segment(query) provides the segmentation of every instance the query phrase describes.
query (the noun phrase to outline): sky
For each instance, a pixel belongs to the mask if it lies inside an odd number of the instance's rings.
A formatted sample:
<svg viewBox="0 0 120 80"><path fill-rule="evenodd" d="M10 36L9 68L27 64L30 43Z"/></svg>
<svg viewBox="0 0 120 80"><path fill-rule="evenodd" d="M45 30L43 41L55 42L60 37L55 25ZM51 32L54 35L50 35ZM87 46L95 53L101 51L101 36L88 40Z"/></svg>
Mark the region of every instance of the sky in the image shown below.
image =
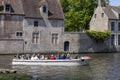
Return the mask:
<svg viewBox="0 0 120 80"><path fill-rule="evenodd" d="M110 5L115 6L120 6L120 0L108 0L110 1Z"/></svg>

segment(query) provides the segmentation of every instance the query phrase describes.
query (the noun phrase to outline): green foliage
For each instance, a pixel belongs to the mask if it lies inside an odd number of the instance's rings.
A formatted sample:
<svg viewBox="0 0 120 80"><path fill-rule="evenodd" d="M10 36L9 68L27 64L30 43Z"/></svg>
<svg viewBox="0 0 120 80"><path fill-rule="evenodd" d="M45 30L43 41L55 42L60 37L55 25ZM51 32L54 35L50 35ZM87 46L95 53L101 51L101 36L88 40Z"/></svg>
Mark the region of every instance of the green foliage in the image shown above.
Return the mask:
<svg viewBox="0 0 120 80"><path fill-rule="evenodd" d="M89 22L93 14L95 6L96 8L97 6L97 1L99 0L60 0L62 5L63 10L65 18L65 30L68 31L82 31L88 29L89 29ZM110 0L105 0L108 1Z"/></svg>
<svg viewBox="0 0 120 80"><path fill-rule="evenodd" d="M104 42L105 39L109 38L110 34L110 32L106 30L104 31L98 31L90 30L86 30L87 35L92 39L97 42Z"/></svg>
<svg viewBox="0 0 120 80"><path fill-rule="evenodd" d="M23 74L3 74L1 75L0 76L0 80L30 80L30 79L27 75Z"/></svg>

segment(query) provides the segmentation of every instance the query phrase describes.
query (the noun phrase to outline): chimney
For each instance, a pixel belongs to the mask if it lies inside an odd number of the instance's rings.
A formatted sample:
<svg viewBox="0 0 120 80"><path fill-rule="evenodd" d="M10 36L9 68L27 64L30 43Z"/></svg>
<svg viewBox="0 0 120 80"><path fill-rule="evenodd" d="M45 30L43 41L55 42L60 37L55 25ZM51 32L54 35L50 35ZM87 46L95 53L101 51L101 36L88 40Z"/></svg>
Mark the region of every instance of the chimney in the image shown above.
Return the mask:
<svg viewBox="0 0 120 80"><path fill-rule="evenodd" d="M104 7L104 0L98 0L98 6Z"/></svg>

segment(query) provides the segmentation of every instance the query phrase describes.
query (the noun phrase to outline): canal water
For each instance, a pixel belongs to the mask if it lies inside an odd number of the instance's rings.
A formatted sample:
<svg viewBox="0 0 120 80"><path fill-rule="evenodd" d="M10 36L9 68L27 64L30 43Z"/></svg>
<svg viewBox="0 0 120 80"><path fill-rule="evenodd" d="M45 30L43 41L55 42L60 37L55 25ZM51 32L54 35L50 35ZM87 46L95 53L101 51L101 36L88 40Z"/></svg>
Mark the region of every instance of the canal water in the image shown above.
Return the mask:
<svg viewBox="0 0 120 80"><path fill-rule="evenodd" d="M89 65L83 66L13 66L11 65L12 57L11 55L0 55L0 68L6 68L13 69L17 70L17 73L21 74L25 74L29 76L30 76L30 80L120 80L120 53L99 53L95 54L85 54L83 55L88 55L92 57L93 59L91 61ZM84 54L79 54L82 55Z"/></svg>

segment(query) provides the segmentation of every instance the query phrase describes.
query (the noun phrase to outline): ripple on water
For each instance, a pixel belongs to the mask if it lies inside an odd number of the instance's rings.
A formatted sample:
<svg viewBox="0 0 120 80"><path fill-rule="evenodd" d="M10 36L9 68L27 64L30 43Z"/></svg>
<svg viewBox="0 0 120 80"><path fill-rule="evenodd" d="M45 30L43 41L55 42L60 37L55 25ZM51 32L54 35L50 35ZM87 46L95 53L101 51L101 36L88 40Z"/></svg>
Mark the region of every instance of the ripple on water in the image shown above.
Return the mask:
<svg viewBox="0 0 120 80"><path fill-rule="evenodd" d="M31 76L31 80L38 80L36 79L41 80L120 80L120 75L119 77L120 71L120 53L110 54L112 53L99 54L99 53L97 54L88 54L93 58L89 65L85 66L68 66L70 67L62 66L15 66L9 65L7 64L11 64L11 57L9 56L1 55L0 58L0 64L1 64L0 66L4 68L12 68L16 70L17 70L18 73L24 73L30 76ZM4 64L3 62L4 60Z"/></svg>

